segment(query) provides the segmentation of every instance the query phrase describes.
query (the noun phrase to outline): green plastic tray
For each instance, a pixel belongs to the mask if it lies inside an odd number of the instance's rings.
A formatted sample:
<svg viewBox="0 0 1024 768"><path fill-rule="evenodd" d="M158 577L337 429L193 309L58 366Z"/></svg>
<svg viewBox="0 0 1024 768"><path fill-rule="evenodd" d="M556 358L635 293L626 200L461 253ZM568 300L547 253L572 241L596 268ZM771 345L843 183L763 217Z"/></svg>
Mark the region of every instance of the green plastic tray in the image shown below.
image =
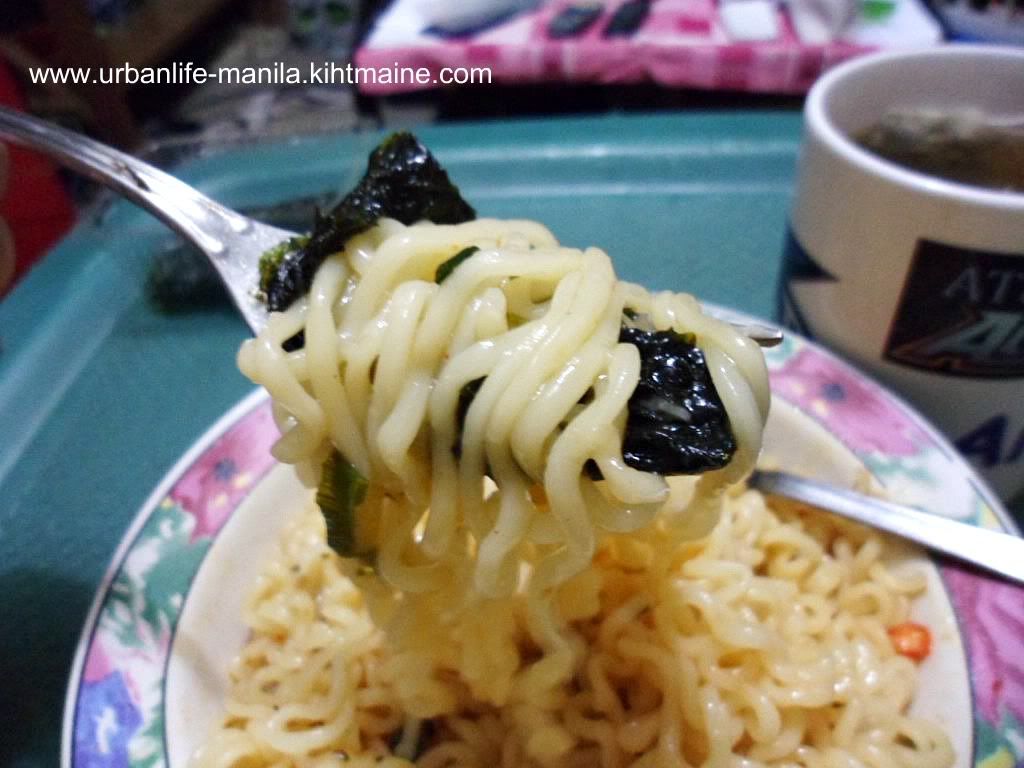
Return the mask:
<svg viewBox="0 0 1024 768"><path fill-rule="evenodd" d="M95 589L124 530L154 485L197 436L252 386L234 369L235 352L248 330L229 308L166 316L151 307L142 288L151 256L173 245L174 237L150 216L120 202L97 219L83 222L0 306L0 700L0 766L57 765L64 688L76 641ZM799 139L800 119L796 113L739 113L621 117L430 127L420 132L482 215L535 218L548 224L564 243L600 246L612 255L622 276L654 288L672 288L764 316L773 315L775 286ZM358 135L252 145L192 158L174 172L230 206L259 206L344 188L356 179L378 135Z"/></svg>

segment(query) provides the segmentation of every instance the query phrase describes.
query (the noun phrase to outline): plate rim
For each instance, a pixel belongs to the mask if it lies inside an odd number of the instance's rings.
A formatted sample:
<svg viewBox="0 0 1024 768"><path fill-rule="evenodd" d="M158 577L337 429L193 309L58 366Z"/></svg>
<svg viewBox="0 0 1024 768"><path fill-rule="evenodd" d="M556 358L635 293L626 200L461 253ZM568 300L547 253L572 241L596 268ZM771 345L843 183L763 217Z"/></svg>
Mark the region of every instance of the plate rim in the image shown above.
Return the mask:
<svg viewBox="0 0 1024 768"><path fill-rule="evenodd" d="M199 435L187 449L163 475L158 483L140 506L111 556L102 578L98 584L78 638L69 674L62 714L60 764L62 768L71 768L76 719L76 706L83 679L84 665L105 599L125 559L146 523L175 484L206 450L223 434L264 402L270 395L261 388L255 388L239 400Z"/></svg>
<svg viewBox="0 0 1024 768"><path fill-rule="evenodd" d="M269 399L269 395L262 387L256 387L240 399L200 434L166 472L138 509L110 558L103 576L98 584L77 641L69 675L62 715L60 759L60 768L73 768L74 733L77 720L76 710L83 679L84 666L106 597L125 560L142 529L179 479L217 439ZM951 441L914 406L884 383L820 343L786 328L785 333L797 349L808 348L845 372L866 381L892 403L921 430L931 443L963 471L973 491L989 508L1005 532L1020 537L1024 534L1003 503L974 466L957 452ZM975 694L969 653L967 668L973 716ZM779 325L736 310L729 310L735 314L764 324ZM965 634L960 627L960 618L953 605L958 624L958 632L967 650ZM972 726L972 743L976 746L977 734ZM944 578L943 585L949 600L953 602ZM838 434L833 436L853 451ZM993 580L992 576L984 575L982 579ZM705 301L708 308L718 306Z"/></svg>

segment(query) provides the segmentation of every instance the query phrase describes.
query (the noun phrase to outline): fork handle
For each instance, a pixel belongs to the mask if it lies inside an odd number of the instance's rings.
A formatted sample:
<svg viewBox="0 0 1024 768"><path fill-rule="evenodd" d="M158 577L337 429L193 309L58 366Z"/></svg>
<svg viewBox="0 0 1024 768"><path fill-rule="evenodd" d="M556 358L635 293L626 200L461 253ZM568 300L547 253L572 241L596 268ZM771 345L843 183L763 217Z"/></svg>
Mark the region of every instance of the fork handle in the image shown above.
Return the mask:
<svg viewBox="0 0 1024 768"><path fill-rule="evenodd" d="M170 175L125 153L80 134L62 128L53 124L0 106L0 137L43 152L69 167L118 192L155 215L210 256L222 253L232 237L245 231L250 225L249 220L225 207Z"/></svg>

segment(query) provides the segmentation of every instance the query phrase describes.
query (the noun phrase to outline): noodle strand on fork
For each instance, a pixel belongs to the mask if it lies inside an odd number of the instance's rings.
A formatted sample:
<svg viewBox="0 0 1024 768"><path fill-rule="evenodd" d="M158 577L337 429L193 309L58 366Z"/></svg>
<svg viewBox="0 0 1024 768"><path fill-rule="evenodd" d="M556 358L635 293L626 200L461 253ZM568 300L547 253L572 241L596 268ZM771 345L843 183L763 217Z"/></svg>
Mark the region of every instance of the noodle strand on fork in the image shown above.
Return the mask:
<svg viewBox="0 0 1024 768"><path fill-rule="evenodd" d="M533 222L480 219L457 225L402 224L385 219L320 265L309 296L273 319L265 331L239 351L239 368L273 395L283 435L274 453L314 483L324 458L334 449L388 499L388 514L378 513L373 549L388 560L390 574L408 573L400 589L419 593L463 573L469 559L474 587L484 597L508 595L517 588L519 564L534 562L538 579L553 587L585 568L603 532L634 530L652 522L670 494L662 477L627 467L621 455L627 404L641 376L635 347L617 341L625 312L649 316L654 328L692 335L704 355L738 445L731 463L701 480L698 496L706 501L677 516L675 529L679 538L700 538L715 525L717 496L751 469L759 449L768 400L767 375L759 349L729 326L705 315L692 297L668 293L652 294L617 279L608 256L598 249L562 248L545 228ZM439 284L434 281L439 266L467 247L478 250ZM283 342L303 330L304 350L286 354ZM465 387L480 382L468 406L461 405ZM585 470L588 463L598 467L600 482ZM425 580L410 577L430 571L434 575Z"/></svg>

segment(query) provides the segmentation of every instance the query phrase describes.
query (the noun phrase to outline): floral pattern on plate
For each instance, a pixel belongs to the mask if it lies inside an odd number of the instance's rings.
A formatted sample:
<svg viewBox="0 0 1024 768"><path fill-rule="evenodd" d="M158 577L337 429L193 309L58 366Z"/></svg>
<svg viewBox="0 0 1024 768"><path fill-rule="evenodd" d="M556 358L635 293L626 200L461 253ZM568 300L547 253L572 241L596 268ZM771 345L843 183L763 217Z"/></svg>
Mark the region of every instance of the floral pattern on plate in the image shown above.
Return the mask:
<svg viewBox="0 0 1024 768"><path fill-rule="evenodd" d="M190 584L213 540L230 515L275 462L268 451L277 435L268 402L260 396L248 398L213 428L198 444L198 457L185 459L169 476L126 536L99 596L79 648L70 690L77 689L75 705L65 713L64 762L80 768L156 768L167 764L164 746L163 685L172 636Z"/></svg>
<svg viewBox="0 0 1024 768"><path fill-rule="evenodd" d="M274 463L268 451L277 435L267 400L255 392L216 425L169 475L126 536L99 593L81 640L69 690L65 722L64 768L154 768L167 765L164 728L164 680L171 639L192 579L212 542L230 516ZM781 346L766 352L774 396L793 402L845 443L893 494L925 508L952 510L973 524L1000 529L1011 527L996 501L934 429L884 389L819 347L790 335ZM1024 763L1024 663L1021 652L1024 629L1024 590L948 564L941 572L956 610L968 653L974 701L975 768L1011 768Z"/></svg>

